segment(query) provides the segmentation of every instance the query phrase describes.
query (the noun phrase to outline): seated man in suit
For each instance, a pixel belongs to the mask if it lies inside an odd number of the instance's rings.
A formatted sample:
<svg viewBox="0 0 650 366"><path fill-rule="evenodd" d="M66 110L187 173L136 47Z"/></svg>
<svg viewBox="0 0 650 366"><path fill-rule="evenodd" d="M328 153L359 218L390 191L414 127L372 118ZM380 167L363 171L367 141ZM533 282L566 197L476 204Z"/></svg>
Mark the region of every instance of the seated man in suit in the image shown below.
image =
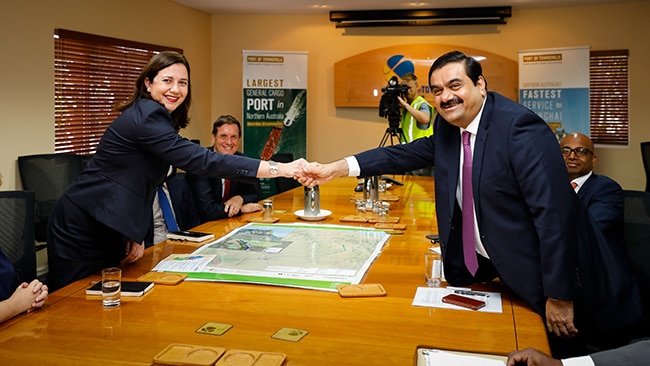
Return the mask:
<svg viewBox="0 0 650 366"><path fill-rule="evenodd" d="M561 140L560 144L571 182L579 198L599 227L610 245L623 246L623 219L624 199L621 186L613 180L605 176L593 174L593 168L596 164L597 157L594 151L594 145L592 139L581 133L575 132L567 135Z"/></svg>
<svg viewBox="0 0 650 366"><path fill-rule="evenodd" d="M594 229L599 231L594 240L599 237L604 238L604 242L610 247L610 251L619 253L621 257L627 258L623 235L624 231L624 200L622 188L617 182L605 176L593 174L593 168L596 164L597 157L594 151L594 145L592 140L584 134L577 132L572 132L561 139L560 145L571 183L578 197L585 208ZM615 332L609 332L605 336L592 338L592 345L598 348L611 348L628 342L628 333L626 328Z"/></svg>
<svg viewBox="0 0 650 366"><path fill-rule="evenodd" d="M558 360L551 357L533 348L527 348L523 350L511 352L508 357L507 366L525 365L528 366L560 366L565 365L582 366L638 366L647 365L650 354L650 339L641 341L617 348L592 354L588 356L576 357L568 359Z"/></svg>
<svg viewBox="0 0 650 366"><path fill-rule="evenodd" d="M253 183L203 176L199 176L192 174L187 174L186 178L195 199L201 221L205 222L235 216L240 214L261 211L261 206L257 203L261 198L261 188L258 180ZM237 151L241 137L241 125L239 121L230 115L222 115L213 123L212 138L213 146L209 149L222 154L244 155Z"/></svg>
<svg viewBox="0 0 650 366"><path fill-rule="evenodd" d="M197 211L196 204L185 178L185 173L173 172L159 188L152 204L153 220L152 226L145 239L145 248L166 240L166 234L171 231L188 230L202 223ZM170 210L167 214L163 206L169 205Z"/></svg>

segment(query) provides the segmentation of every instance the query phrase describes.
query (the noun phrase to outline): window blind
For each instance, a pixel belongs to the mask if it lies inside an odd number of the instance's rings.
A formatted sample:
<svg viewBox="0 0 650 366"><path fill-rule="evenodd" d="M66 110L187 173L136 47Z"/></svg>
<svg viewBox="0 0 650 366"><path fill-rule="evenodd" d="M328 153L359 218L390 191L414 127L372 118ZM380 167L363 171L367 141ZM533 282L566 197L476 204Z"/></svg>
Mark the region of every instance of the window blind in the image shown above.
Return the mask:
<svg viewBox="0 0 650 366"><path fill-rule="evenodd" d="M610 50L606 51L590 51L590 136L595 143L614 145L629 145L629 126L628 111L629 107L628 88L628 50Z"/></svg>
<svg viewBox="0 0 650 366"><path fill-rule="evenodd" d="M55 30L55 152L73 152L79 154L93 154L107 126L120 114L114 108L115 104L129 99L135 89L135 82L141 71L154 54L166 50L172 50L183 53L180 49L106 37L62 29Z"/></svg>

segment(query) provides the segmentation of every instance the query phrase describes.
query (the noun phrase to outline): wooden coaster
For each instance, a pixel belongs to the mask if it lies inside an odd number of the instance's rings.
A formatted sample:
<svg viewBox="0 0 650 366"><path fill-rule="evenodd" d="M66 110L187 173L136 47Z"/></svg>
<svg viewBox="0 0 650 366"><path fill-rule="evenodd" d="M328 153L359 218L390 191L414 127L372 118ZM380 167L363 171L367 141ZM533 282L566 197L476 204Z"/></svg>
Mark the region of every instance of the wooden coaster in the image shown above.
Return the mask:
<svg viewBox="0 0 650 366"><path fill-rule="evenodd" d="M385 296L386 292L381 284L352 284L350 285L338 285L337 287L340 297L368 297Z"/></svg>
<svg viewBox="0 0 650 366"><path fill-rule="evenodd" d="M274 223L280 220L279 219L278 217L269 218L259 217L254 217L256 218L251 218L247 219L247 222L262 223Z"/></svg>
<svg viewBox="0 0 650 366"><path fill-rule="evenodd" d="M340 217L339 221L344 222L361 222L363 223L368 222L368 219L364 217L355 215L348 215Z"/></svg>
<svg viewBox="0 0 650 366"><path fill-rule="evenodd" d="M382 222L394 224L399 222L400 221L400 217L388 217ZM369 223L379 223L379 219L376 217L370 217L368 220Z"/></svg>
<svg viewBox="0 0 650 366"><path fill-rule="evenodd" d="M217 360L225 353L225 348L215 347L190 345L186 344L171 344L153 358L154 363L160 365L173 365L196 366L209 366L214 365Z"/></svg>
<svg viewBox="0 0 650 366"><path fill-rule="evenodd" d="M394 202L399 201L399 196L395 195L386 194L380 193L379 196L379 200L381 201ZM354 194L350 199L350 201L354 202L357 200L362 200L364 195L360 194Z"/></svg>
<svg viewBox="0 0 650 366"><path fill-rule="evenodd" d="M406 224L382 223L377 223L373 226L376 228L381 229L385 229L402 230L406 229Z"/></svg>
<svg viewBox="0 0 650 366"><path fill-rule="evenodd" d="M153 282L156 284L171 285L175 285L183 281L188 275L184 273L179 273L157 272L149 272L137 278L138 282Z"/></svg>
<svg viewBox="0 0 650 366"><path fill-rule="evenodd" d="M276 353L245 350L231 349L226 352L216 364L215 366L251 366L255 365L274 366L281 366L284 362L286 358L286 355L282 353Z"/></svg>

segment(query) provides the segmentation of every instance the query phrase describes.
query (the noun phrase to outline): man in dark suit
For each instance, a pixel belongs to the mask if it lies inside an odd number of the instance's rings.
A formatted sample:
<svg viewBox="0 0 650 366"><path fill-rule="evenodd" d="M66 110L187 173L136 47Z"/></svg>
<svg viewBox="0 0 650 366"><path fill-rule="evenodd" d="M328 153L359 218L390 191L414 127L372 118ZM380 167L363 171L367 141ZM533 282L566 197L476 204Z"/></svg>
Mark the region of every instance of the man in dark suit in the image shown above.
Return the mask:
<svg viewBox="0 0 650 366"><path fill-rule="evenodd" d="M643 366L647 365L650 358L650 340L646 340L637 342L618 348L592 354L588 356L573 358L567 361L572 365L577 366L581 365L588 366ZM508 357L507 366L525 365L528 366L560 366L570 364L560 360L554 359L535 349L531 348L527 348L523 350L511 352Z"/></svg>
<svg viewBox="0 0 650 366"><path fill-rule="evenodd" d="M168 219L165 214L160 203L161 195L165 195L164 199L166 199L173 213L173 221L175 221L175 230L190 230L194 227L202 223L197 210L195 200L190 189L185 177L187 173L181 172L177 172L174 170L173 174L166 179L158 190L152 206L153 216L153 221L150 229L145 238L145 249L166 239L166 235L170 231L167 221Z"/></svg>
<svg viewBox="0 0 650 366"><path fill-rule="evenodd" d="M560 145L571 183L579 199L586 210L583 214L588 220L593 233L588 233L585 245L589 246L589 250L597 249L601 256L620 258L622 266L629 267L627 260L627 252L624 241L624 198L621 186L615 181L605 176L594 174L593 169L597 161L593 141L583 133L573 132L562 138ZM589 341L590 345L599 348L612 348L625 344L629 341L629 330L627 326L619 327L611 323L604 334L595 334ZM621 304L612 306L616 309L625 310L626 304L634 304L638 296L636 285L633 281L629 280L627 286L623 286L618 289L619 294L611 294L610 299L604 300L611 304L620 300ZM603 286L606 280L597 279L599 286ZM628 310L636 313L635 306ZM626 274L616 274L620 278ZM602 319L601 325L608 321ZM611 271L617 271L615 266ZM599 277L598 272L593 275Z"/></svg>
<svg viewBox="0 0 650 366"><path fill-rule="evenodd" d="M187 174L186 178L195 200L201 222L216 220L261 210L261 206L257 203L261 198L261 189L259 181L247 182L223 179L219 177L210 177L192 174ZM231 115L222 115L213 123L212 136L213 145L209 150L225 154L244 155L237 151L241 137L241 123Z"/></svg>
<svg viewBox="0 0 650 366"><path fill-rule="evenodd" d="M559 142L572 185L578 196L607 239L609 244L613 246L623 246L623 213L624 199L621 186L615 181L605 176L593 174L593 168L598 160L594 150L593 140L581 133L575 132L567 135Z"/></svg>
<svg viewBox="0 0 650 366"><path fill-rule="evenodd" d="M349 175L373 176L383 173L394 173L434 165L436 170L436 211L446 279L450 285L465 286L499 277L504 284L521 297L544 319L554 353L565 355L562 339L576 337L582 326L592 321L600 309L588 309L593 305L587 300L593 295L581 291L582 282L592 281L584 277L579 284L576 273L580 271L578 243L582 226L581 206L568 181L568 175L555 137L546 123L532 111L494 92L487 92L487 83L477 60L455 51L439 57L429 70L430 85L438 114L434 123L434 135L405 144L375 149L326 165L312 163L307 174L299 180L306 185L320 184L335 177ZM638 314L614 313L609 314L623 323L638 321ZM471 179L462 177L471 172ZM576 353L586 352L571 348Z"/></svg>

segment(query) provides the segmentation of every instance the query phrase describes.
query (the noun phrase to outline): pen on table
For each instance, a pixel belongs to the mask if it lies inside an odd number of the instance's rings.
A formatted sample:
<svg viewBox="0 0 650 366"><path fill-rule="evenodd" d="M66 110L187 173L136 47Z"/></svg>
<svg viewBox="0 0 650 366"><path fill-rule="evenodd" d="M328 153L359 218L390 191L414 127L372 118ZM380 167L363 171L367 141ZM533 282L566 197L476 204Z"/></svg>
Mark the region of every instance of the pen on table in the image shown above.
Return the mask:
<svg viewBox="0 0 650 366"><path fill-rule="evenodd" d="M469 290L454 290L454 293L464 295L469 295L478 296L489 297L490 295L489 293L473 291Z"/></svg>

